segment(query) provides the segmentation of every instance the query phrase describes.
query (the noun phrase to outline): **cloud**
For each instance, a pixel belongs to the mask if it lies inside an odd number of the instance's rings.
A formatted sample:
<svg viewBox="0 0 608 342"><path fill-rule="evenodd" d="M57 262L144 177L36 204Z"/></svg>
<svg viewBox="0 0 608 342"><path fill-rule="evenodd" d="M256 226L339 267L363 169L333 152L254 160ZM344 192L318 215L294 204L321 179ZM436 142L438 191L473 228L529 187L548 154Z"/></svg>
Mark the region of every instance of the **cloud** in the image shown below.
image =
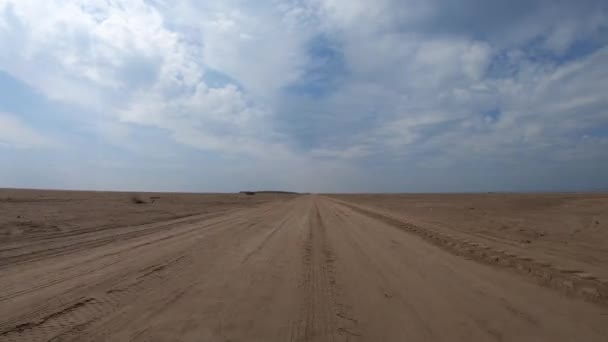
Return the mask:
<svg viewBox="0 0 608 342"><path fill-rule="evenodd" d="M0 147L9 147L21 149L30 148L50 148L59 146L59 143L55 140L48 137L22 122L18 117L12 114L0 112Z"/></svg>
<svg viewBox="0 0 608 342"><path fill-rule="evenodd" d="M409 177L422 177L428 168L485 165L489 168L511 162L534 165L541 160L566 166L573 161L602 164L608 123L603 85L607 83L608 7L604 1L585 0L578 2L523 1L381 0L372 2L347 0L221 1L126 0L117 2L55 0L45 2L0 0L0 69L42 94L48 102L72 105L81 116L77 123L93 130L107 146L149 158L161 150L190 156L194 149L206 158L238 170L254 169L250 182L263 178L266 185L343 189L365 182L367 189L386 187L374 177L383 173L385 181L401 182L399 172L406 164L423 170ZM40 113L18 119L20 127L32 126L30 121ZM457 174L446 171L441 175L458 183Z"/></svg>

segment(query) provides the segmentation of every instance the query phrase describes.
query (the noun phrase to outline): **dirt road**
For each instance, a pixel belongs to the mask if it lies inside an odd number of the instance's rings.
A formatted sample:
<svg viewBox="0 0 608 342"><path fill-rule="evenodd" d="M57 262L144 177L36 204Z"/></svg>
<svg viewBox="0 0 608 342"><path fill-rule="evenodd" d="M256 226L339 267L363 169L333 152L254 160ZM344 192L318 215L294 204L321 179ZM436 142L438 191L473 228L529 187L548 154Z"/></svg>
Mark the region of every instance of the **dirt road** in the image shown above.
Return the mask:
<svg viewBox="0 0 608 342"><path fill-rule="evenodd" d="M311 195L234 210L99 232L87 231L79 236L48 238L14 249L5 246L0 252L0 341L62 341L66 340L135 341L608 341L608 308L540 286L523 276L452 253L424 239L329 198Z"/></svg>

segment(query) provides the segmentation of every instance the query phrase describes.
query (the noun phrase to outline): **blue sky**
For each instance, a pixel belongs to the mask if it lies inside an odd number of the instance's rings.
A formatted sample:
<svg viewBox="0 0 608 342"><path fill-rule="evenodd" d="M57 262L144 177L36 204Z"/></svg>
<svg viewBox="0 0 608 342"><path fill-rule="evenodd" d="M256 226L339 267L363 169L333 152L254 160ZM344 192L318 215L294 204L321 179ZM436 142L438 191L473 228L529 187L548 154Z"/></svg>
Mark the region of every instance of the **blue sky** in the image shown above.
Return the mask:
<svg viewBox="0 0 608 342"><path fill-rule="evenodd" d="M180 1L154 0L96 1L90 0L0 0L0 187L173 191L236 191L244 189L276 189L317 192L407 192L608 190L608 1L364 0Z"/></svg>

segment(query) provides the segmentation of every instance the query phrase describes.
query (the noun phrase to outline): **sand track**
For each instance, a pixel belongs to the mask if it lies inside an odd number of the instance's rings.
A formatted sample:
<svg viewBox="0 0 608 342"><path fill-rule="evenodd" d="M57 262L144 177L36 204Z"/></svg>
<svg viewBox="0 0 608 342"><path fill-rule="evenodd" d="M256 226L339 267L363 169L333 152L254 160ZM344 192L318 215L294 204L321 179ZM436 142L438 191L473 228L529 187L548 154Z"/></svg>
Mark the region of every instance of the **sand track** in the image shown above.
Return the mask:
<svg viewBox="0 0 608 342"><path fill-rule="evenodd" d="M600 303L590 303L537 284L532 278L445 248L424 232L404 229L380 214L322 196L301 196L290 200L155 223L39 239L12 249L2 249L0 256L0 341L405 341L606 341L608 337L608 309Z"/></svg>

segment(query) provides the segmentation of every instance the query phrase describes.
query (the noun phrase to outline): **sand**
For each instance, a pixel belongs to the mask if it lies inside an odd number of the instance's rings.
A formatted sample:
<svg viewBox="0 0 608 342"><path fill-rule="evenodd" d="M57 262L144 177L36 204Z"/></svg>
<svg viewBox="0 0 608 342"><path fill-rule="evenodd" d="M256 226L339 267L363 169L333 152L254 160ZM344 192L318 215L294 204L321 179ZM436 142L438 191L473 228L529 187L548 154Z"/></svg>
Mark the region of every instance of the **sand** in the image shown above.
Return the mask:
<svg viewBox="0 0 608 342"><path fill-rule="evenodd" d="M600 195L524 195L465 195L387 196L373 195L343 196L258 194L254 196L230 194L191 195L175 194L140 194L146 203L136 204L129 193L59 192L5 190L0 193L0 341L440 341L607 341L608 319L602 267L606 263L601 241L606 199ZM588 220L600 220L596 231L588 232ZM519 222L511 229L497 229L505 222ZM572 258L580 268L573 269L563 265ZM545 232L542 236L519 231L522 226L533 232ZM583 225L558 224L568 218ZM533 224L555 216L552 224ZM575 247L558 247L563 239Z"/></svg>

